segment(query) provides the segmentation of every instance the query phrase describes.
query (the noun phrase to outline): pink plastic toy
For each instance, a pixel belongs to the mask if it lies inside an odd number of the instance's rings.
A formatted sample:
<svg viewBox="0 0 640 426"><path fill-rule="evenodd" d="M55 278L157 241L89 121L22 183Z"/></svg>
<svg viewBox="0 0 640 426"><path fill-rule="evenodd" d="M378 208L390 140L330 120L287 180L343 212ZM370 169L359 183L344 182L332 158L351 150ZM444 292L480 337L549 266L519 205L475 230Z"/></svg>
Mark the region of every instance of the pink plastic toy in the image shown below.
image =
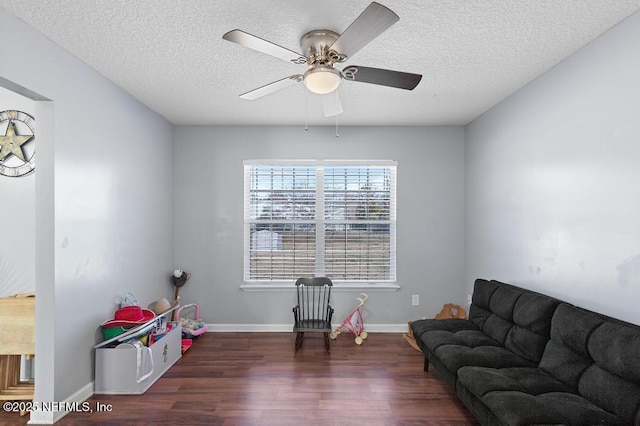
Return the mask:
<svg viewBox="0 0 640 426"><path fill-rule="evenodd" d="M344 320L342 324L332 331L330 335L331 339L335 339L345 330L355 334L355 343L360 346L369 334L364 329L362 310L364 304L368 298L367 293L361 293L361 297L355 299L360 303L348 317Z"/></svg>
<svg viewBox="0 0 640 426"><path fill-rule="evenodd" d="M197 336L206 332L207 331L206 324L200 319L199 310L199 305L195 303L191 303L180 307L176 312L176 316L182 328L182 332L183 336ZM195 308L195 318L193 319L185 316L181 316L182 311L191 308Z"/></svg>

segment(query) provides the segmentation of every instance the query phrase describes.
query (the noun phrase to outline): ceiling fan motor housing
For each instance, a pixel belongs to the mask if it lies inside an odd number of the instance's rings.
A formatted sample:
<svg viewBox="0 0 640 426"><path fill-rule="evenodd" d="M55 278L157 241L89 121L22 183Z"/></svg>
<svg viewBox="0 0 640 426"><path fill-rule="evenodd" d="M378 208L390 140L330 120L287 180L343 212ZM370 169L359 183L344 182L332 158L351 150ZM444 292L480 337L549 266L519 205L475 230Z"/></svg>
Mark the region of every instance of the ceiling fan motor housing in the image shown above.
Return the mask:
<svg viewBox="0 0 640 426"><path fill-rule="evenodd" d="M330 52L330 48L340 35L332 30L321 29L308 32L301 37L300 41L301 51L308 61L308 65L312 67L319 65L326 65L330 66L335 62L342 62L347 58L337 52Z"/></svg>

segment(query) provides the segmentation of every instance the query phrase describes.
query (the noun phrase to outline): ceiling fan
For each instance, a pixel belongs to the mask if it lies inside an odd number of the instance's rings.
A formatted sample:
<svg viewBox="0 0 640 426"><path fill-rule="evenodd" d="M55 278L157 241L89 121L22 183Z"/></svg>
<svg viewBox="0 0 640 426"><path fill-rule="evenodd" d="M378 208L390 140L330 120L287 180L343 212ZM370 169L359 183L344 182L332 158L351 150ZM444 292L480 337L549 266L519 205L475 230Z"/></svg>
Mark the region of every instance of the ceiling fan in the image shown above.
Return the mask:
<svg viewBox="0 0 640 426"><path fill-rule="evenodd" d="M390 70L354 65L348 66L341 70L334 67L335 64L347 61L358 51L398 21L400 17L388 8L373 1L351 24L342 34L326 29L312 30L303 35L300 40L301 54L235 28L224 34L223 39L273 56L295 64L307 65L307 69L304 73L289 76L240 95L243 99L254 100L303 81L309 91L321 95L325 116L335 116L343 111L336 91L335 96L326 96L335 91L343 80L367 83L408 90L413 90L421 80L422 75Z"/></svg>

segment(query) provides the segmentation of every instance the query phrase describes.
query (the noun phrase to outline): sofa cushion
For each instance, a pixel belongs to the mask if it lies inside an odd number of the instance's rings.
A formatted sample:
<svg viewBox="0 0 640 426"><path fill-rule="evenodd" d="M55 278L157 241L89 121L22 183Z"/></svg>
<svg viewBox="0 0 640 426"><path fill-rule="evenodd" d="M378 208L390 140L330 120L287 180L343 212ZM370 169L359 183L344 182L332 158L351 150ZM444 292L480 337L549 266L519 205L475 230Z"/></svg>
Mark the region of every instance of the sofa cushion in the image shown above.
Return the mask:
<svg viewBox="0 0 640 426"><path fill-rule="evenodd" d="M479 307L486 311L490 311L490 303L493 293L504 284L497 281L490 281L483 279L479 278L474 281L474 288L472 298L472 306ZM483 324L476 324L481 328ZM469 319L473 321L472 317Z"/></svg>
<svg viewBox="0 0 640 426"><path fill-rule="evenodd" d="M553 340L548 343L539 366L541 370L554 377L577 392L579 378L592 363L589 359L561 344Z"/></svg>
<svg viewBox="0 0 640 426"><path fill-rule="evenodd" d="M578 380L584 372L593 362L589 355L587 346L588 338L595 329L602 324L602 320L592 313L577 308L563 302L558 307L553 317L551 325L551 339L546 348L539 366L542 370L555 377L577 392L578 386Z"/></svg>
<svg viewBox="0 0 640 426"><path fill-rule="evenodd" d="M636 383L640 383L640 328L631 326L625 324L605 323L594 331L590 337L588 345L588 349L596 364L613 374L627 379Z"/></svg>
<svg viewBox="0 0 640 426"><path fill-rule="evenodd" d="M536 395L551 392L571 392L572 390L561 382L537 368L533 367L525 368L521 367L509 368L461 367L458 372L458 377L460 384L464 386L477 397L481 398L491 392L500 391L518 391Z"/></svg>
<svg viewBox="0 0 640 426"><path fill-rule="evenodd" d="M478 279L474 285L473 302L469 311L469 321L473 323L491 338L517 355L535 363L539 362L549 338L551 323L556 307L560 304L559 300L534 292L497 281L489 281Z"/></svg>
<svg viewBox="0 0 640 426"><path fill-rule="evenodd" d="M445 320L433 319L426 319L413 321L411 324L413 335L415 339L420 339L425 332L434 331L445 331L451 333L455 333L468 330L478 330L478 328L472 323L466 320L454 318Z"/></svg>
<svg viewBox="0 0 640 426"><path fill-rule="evenodd" d="M635 326L564 303L558 306L552 322L551 339L545 350L539 366L541 370L554 377L571 388L574 392L630 424L640 424L640 327Z"/></svg>
<svg viewBox="0 0 640 426"><path fill-rule="evenodd" d="M459 345L442 345L433 352L439 359L442 364L451 372L456 372L460 368L465 366L500 367L535 367L534 363L511 352L503 347L497 346L484 346L470 347Z"/></svg>
<svg viewBox="0 0 640 426"><path fill-rule="evenodd" d="M487 406L490 411L506 425L514 426L519 425L600 425L628 425L630 424L576 394L564 392L553 392L536 395L517 391L498 391L487 394L481 401Z"/></svg>
<svg viewBox="0 0 640 426"><path fill-rule="evenodd" d="M473 348L479 346L500 346L497 342L490 338L484 333L478 330L464 330L453 333L444 330L440 331L436 331L428 332L426 338L424 339L424 343L429 350L433 352L439 347L443 345L460 345Z"/></svg>
<svg viewBox="0 0 640 426"><path fill-rule="evenodd" d="M580 378L578 390L580 394L613 413L636 424L640 424L640 327L633 327L628 324L612 320L603 324L594 331L589 338L588 347L589 353L593 359L594 364L586 370Z"/></svg>
<svg viewBox="0 0 640 426"><path fill-rule="evenodd" d="M534 293L523 293L519 297L514 306L513 313L513 320L514 325L509 331L505 339L504 344L506 348L523 357L535 362L539 362L549 338L552 318L556 308L560 302L546 296Z"/></svg>
<svg viewBox="0 0 640 426"><path fill-rule="evenodd" d="M568 386L537 368L503 368L463 367L458 370L458 393L461 398L471 405L483 404L495 418L508 425L553 424L605 424L610 425L625 424L623 419L601 408L591 401L575 393Z"/></svg>
<svg viewBox="0 0 640 426"><path fill-rule="evenodd" d="M513 313L514 307L517 301L522 294L522 289L503 283L499 283L500 285L493 293L490 300L489 307L492 312L508 322L513 322ZM494 280L493 284L498 283Z"/></svg>
<svg viewBox="0 0 640 426"><path fill-rule="evenodd" d="M631 382L608 372L595 364L588 368L582 376L579 385L579 394L599 406L625 420L627 424L631 424L640 425L640 384Z"/></svg>
<svg viewBox="0 0 640 426"><path fill-rule="evenodd" d="M488 335L489 337L503 345L509 332L514 325L511 321L504 318L492 312L486 319L482 328L482 331Z"/></svg>

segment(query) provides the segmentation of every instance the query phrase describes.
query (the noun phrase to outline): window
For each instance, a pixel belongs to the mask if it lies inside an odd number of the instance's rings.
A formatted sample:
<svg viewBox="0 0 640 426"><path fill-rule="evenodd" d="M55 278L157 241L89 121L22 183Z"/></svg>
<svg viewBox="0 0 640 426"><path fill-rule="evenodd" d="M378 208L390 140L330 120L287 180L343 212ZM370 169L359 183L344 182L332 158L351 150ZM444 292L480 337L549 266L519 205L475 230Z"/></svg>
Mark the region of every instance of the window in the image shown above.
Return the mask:
<svg viewBox="0 0 640 426"><path fill-rule="evenodd" d="M395 233L396 219L395 208L396 168L395 161L283 161L245 161L245 267L244 276L246 282L291 282L302 276L327 276L337 282L371 283L376 282L395 282Z"/></svg>

